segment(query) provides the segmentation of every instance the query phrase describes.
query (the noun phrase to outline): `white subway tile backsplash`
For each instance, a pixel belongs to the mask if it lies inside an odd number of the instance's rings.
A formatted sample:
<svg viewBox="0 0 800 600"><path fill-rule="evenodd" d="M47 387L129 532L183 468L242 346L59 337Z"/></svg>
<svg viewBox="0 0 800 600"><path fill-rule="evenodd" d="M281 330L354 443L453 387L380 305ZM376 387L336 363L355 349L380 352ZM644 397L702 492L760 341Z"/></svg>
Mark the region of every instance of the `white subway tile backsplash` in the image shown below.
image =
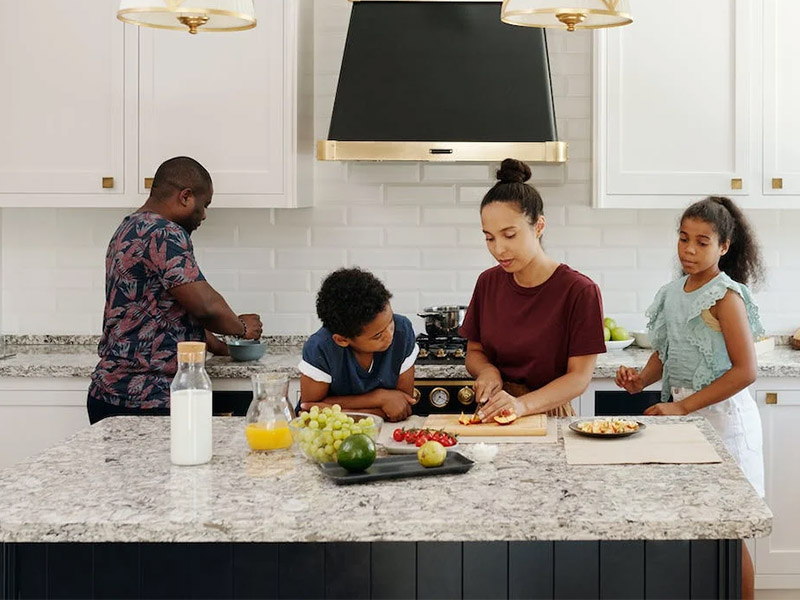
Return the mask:
<svg viewBox="0 0 800 600"><path fill-rule="evenodd" d="M196 251L199 266L203 269L221 270L230 269L273 269L274 253L271 249L261 248L239 248L235 249L209 248Z"/></svg>
<svg viewBox="0 0 800 600"><path fill-rule="evenodd" d="M398 291L440 291L445 292L454 290L456 277L454 273L450 271L412 270L393 270L388 272L384 282L388 289L393 292Z"/></svg>
<svg viewBox="0 0 800 600"><path fill-rule="evenodd" d="M275 224L281 227L288 226L333 225L334 224L345 224L346 210L345 206L314 206L314 207L295 209L275 209Z"/></svg>
<svg viewBox="0 0 800 600"><path fill-rule="evenodd" d="M350 226L346 227L317 227L313 230L312 245L316 247L322 246L333 247L342 247L346 248L355 247L378 247L383 245L384 239L384 232L382 228L376 226L372 227L359 227Z"/></svg>
<svg viewBox="0 0 800 600"><path fill-rule="evenodd" d="M393 268L408 268L420 266L420 250L412 248L386 248L382 249L356 249L348 250L348 265L357 265L370 270Z"/></svg>
<svg viewBox="0 0 800 600"><path fill-rule="evenodd" d="M457 196L459 204L467 204L479 206L487 192L494 183L482 185L478 186L462 185L457 186Z"/></svg>
<svg viewBox="0 0 800 600"><path fill-rule="evenodd" d="M570 225L587 225L599 228L606 225L627 225L636 223L636 212L631 210L613 209L595 209L587 205L583 206L579 205L566 206L566 223Z"/></svg>
<svg viewBox="0 0 800 600"><path fill-rule="evenodd" d="M385 226L408 225L416 225L420 223L420 214L421 210L419 206L402 206L398 207L376 206L360 206L348 208L348 225L381 225Z"/></svg>
<svg viewBox="0 0 800 600"><path fill-rule="evenodd" d="M261 314L264 335L295 335L299 332L309 334L315 332L319 327L319 322L310 314L283 314L277 315Z"/></svg>
<svg viewBox="0 0 800 600"><path fill-rule="evenodd" d="M492 265L494 261L489 253L486 249L458 248L450 249L426 249L422 250L422 265L424 268L443 269L451 269L478 268L482 270Z"/></svg>
<svg viewBox="0 0 800 600"><path fill-rule="evenodd" d="M423 165L423 179L426 183L445 182L452 182L458 184L474 182L481 182L487 189L494 178L494 170L485 164L446 164L428 163Z"/></svg>
<svg viewBox="0 0 800 600"><path fill-rule="evenodd" d="M422 222L428 225L441 225L445 224L454 225L473 225L480 230L480 215L477 207L459 208L432 208L423 205L422 212Z"/></svg>
<svg viewBox="0 0 800 600"><path fill-rule="evenodd" d="M284 292L275 295L276 300L275 305L275 311L279 313L300 313L315 314L315 304L316 294L308 292Z"/></svg>
<svg viewBox="0 0 800 600"><path fill-rule="evenodd" d="M388 163L380 162L376 163L364 162L356 162L348 164L347 175L348 181L354 183L418 183L420 180L420 167L419 163Z"/></svg>
<svg viewBox="0 0 800 600"><path fill-rule="evenodd" d="M313 248L300 248L287 250L279 249L276 252L275 266L280 269L297 268L328 268L333 269L344 265L346 253L345 249L315 247Z"/></svg>
<svg viewBox="0 0 800 600"><path fill-rule="evenodd" d="M309 291L311 275L305 270L281 269L264 269L262 270L236 270L232 272L238 275L237 286L230 289L253 290L268 290L277 292L290 291Z"/></svg>
<svg viewBox="0 0 800 600"><path fill-rule="evenodd" d="M455 186L414 186L386 185L386 192L387 203L397 205L401 204L422 205L428 205L455 204L456 197L455 193L456 189Z"/></svg>
<svg viewBox="0 0 800 600"><path fill-rule="evenodd" d="M311 231L310 227L272 225L255 221L243 221L239 226L239 245L243 247L260 248L302 247L311 245Z"/></svg>
<svg viewBox="0 0 800 600"><path fill-rule="evenodd" d="M635 267L635 254L627 249L605 248L593 248L591 249L568 249L566 252L566 261L569 265L578 270L582 270L585 268L631 268Z"/></svg>
<svg viewBox="0 0 800 600"><path fill-rule="evenodd" d="M579 246L599 246L601 242L602 232L598 229L587 227L559 226L561 227L547 227L543 237L544 242L550 247L554 247L569 248Z"/></svg>
<svg viewBox="0 0 800 600"><path fill-rule="evenodd" d="M486 248L486 241L485 236L479 228L471 227L462 227L464 226L458 228L457 246L462 247L476 247Z"/></svg>
<svg viewBox="0 0 800 600"><path fill-rule="evenodd" d="M457 230L453 227L393 227L387 229L387 246L438 247L443 246L452 247L456 245L457 235Z"/></svg>
<svg viewBox="0 0 800 600"><path fill-rule="evenodd" d="M344 205L374 205L383 203L384 184L357 184L344 181L317 181L314 186L314 193L315 211L324 207L340 207ZM329 224L326 220L326 215L318 215L315 222L322 224ZM338 220L338 215L334 213L328 213Z"/></svg>

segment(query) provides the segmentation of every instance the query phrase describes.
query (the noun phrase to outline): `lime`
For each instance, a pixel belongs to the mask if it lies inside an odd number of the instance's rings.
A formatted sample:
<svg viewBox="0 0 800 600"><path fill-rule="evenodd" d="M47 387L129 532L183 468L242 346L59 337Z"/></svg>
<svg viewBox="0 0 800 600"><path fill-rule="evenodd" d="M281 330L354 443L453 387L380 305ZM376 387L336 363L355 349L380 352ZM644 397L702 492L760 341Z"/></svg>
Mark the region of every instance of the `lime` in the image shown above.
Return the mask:
<svg viewBox="0 0 800 600"><path fill-rule="evenodd" d="M614 319L609 317L605 317L604 320L604 326L608 328L609 330L613 331L613 329L617 327L617 325Z"/></svg>
<svg viewBox="0 0 800 600"><path fill-rule="evenodd" d="M436 441L430 440L421 445L417 452L418 462L424 467L437 467L442 465L446 459L447 451L443 445Z"/></svg>
<svg viewBox="0 0 800 600"><path fill-rule="evenodd" d="M611 338L611 331L608 327L604 326L604 341L609 341Z"/></svg>
<svg viewBox="0 0 800 600"><path fill-rule="evenodd" d="M337 458L338 464L349 471L362 471L369 467L374 461L376 457L376 448L372 439L368 435L361 433L351 435L342 441L338 451Z"/></svg>

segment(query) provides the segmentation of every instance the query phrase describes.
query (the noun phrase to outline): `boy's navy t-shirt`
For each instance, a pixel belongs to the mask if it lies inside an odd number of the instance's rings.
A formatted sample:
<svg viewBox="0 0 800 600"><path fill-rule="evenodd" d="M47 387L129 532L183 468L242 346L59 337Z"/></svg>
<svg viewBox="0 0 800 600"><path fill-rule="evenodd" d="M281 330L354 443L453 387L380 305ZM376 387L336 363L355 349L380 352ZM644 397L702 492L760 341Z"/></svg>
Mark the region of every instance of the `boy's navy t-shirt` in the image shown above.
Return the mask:
<svg viewBox="0 0 800 600"><path fill-rule="evenodd" d="M395 314L394 318L395 330L392 342L387 351L374 353L371 369L367 371L358 362L351 348L339 346L335 343L329 330L321 328L310 337L304 344L301 361L298 366L301 373L316 381L330 383L329 396L361 395L379 388L388 389L395 389L400 375L412 367L419 351L411 323L407 317Z"/></svg>

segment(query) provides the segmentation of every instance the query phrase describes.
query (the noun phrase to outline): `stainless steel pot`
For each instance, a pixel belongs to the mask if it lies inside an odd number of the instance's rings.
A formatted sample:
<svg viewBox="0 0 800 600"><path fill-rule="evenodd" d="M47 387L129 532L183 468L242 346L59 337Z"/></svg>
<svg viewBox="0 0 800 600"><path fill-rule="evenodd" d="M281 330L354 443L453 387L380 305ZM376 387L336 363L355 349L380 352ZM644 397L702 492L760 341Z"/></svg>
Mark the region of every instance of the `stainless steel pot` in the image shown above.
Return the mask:
<svg viewBox="0 0 800 600"><path fill-rule="evenodd" d="M468 307L460 305L450 305L448 306L439 306L427 307L417 315L425 319L426 332L430 337L449 336L458 335L458 329L462 324Z"/></svg>

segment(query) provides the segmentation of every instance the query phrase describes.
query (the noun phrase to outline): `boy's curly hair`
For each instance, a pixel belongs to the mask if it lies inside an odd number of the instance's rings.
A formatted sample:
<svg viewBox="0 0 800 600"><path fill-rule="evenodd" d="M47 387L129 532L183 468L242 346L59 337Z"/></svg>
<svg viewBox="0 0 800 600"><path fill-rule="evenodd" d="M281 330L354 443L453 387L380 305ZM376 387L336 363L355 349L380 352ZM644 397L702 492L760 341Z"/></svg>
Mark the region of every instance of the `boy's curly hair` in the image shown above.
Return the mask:
<svg viewBox="0 0 800 600"><path fill-rule="evenodd" d="M322 283L316 299L317 314L324 327L334 334L338 334L348 338L353 338L359 335L370 322L385 309L392 295L378 278L369 272L354 266L354 268L341 268L328 275Z"/></svg>

